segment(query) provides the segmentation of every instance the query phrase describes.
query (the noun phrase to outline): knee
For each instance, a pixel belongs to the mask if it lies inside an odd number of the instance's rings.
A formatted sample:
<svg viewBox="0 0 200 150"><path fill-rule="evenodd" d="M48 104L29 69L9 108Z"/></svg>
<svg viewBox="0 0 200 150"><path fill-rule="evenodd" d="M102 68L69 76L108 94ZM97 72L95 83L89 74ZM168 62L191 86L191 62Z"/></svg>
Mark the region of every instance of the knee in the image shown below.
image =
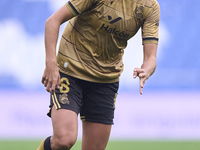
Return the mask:
<svg viewBox="0 0 200 150"><path fill-rule="evenodd" d="M51 144L52 149L59 150L68 150L75 144L76 140L76 138L64 137L60 138L53 138L52 145Z"/></svg>

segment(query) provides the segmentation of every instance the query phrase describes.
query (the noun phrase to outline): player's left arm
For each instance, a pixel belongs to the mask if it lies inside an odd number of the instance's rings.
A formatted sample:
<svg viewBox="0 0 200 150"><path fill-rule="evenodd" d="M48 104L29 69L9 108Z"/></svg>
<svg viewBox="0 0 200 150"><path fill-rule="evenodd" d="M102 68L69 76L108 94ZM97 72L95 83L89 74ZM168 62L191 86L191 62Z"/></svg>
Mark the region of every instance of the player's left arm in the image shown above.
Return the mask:
<svg viewBox="0 0 200 150"><path fill-rule="evenodd" d="M134 68L134 70L133 77L136 78L138 76L140 79L140 94L142 94L142 90L144 86L145 82L154 72L156 68L156 56L157 48L157 44L153 43L146 43L148 44L144 44L143 47L144 56L143 63L141 67L142 68Z"/></svg>
<svg viewBox="0 0 200 150"><path fill-rule="evenodd" d="M148 9L152 9L146 15L144 23L142 27L143 48L143 52L144 56L143 63L141 67L142 68L135 68L134 71L133 75L135 79L138 76L140 79L140 94L142 94L142 92L145 82L154 72L156 68L156 56L158 41L159 36L158 35L159 28L160 12L160 8L158 2L156 1L157 2L153 3L152 7Z"/></svg>

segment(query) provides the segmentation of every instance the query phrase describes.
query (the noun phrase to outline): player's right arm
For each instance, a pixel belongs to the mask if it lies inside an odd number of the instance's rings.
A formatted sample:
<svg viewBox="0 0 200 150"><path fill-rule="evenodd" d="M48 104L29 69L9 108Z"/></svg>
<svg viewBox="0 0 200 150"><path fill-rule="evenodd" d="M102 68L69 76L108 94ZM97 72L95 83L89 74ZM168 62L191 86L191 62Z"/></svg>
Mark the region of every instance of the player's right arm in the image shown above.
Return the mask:
<svg viewBox="0 0 200 150"><path fill-rule="evenodd" d="M47 91L52 93L52 95L55 91L55 87L57 86L58 88L60 84L60 77L59 70L57 66L56 52L56 48L59 32L60 25L65 22L72 18L73 16L72 14L66 5L64 5L57 11L53 14L46 20L45 29L45 43L46 61L46 65L42 78L42 82L46 88Z"/></svg>

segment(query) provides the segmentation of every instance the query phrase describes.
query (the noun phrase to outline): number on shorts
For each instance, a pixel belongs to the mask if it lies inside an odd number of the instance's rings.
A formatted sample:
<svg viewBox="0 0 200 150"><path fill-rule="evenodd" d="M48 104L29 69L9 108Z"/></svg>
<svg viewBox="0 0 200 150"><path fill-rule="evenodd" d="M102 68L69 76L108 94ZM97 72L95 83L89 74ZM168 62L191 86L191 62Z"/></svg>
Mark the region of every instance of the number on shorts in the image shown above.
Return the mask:
<svg viewBox="0 0 200 150"><path fill-rule="evenodd" d="M68 79L64 77L62 79L61 77L60 83L61 81L60 92L63 93L68 93L69 91L69 86L70 84Z"/></svg>

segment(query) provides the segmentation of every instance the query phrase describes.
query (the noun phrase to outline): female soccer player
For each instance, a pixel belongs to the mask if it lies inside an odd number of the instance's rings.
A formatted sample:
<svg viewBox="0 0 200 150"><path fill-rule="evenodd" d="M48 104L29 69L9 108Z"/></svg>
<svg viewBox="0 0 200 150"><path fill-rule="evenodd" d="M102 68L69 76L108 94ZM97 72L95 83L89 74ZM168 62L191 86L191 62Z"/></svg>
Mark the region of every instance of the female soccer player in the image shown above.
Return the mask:
<svg viewBox="0 0 200 150"><path fill-rule="evenodd" d="M70 0L51 16L47 19L45 29L46 67L43 74L42 81L47 91L51 93L51 97L50 110L48 114L52 118L53 135L45 139L37 150L68 150L73 146L77 138L78 127L77 116L79 113L82 121L83 132L82 137L82 150L104 150L108 142L111 129L113 123L115 104L119 83L119 77L123 69L122 56L127 45L127 41L136 34L139 29L142 28L142 33L144 60L141 68L135 68L133 72L134 79L138 76L140 80L140 91L141 95L145 81L154 73L156 66L156 55L158 40L158 36L160 12L159 5L156 0ZM69 21L63 33L59 48L59 51L56 57L56 47L60 25L69 20Z"/></svg>

